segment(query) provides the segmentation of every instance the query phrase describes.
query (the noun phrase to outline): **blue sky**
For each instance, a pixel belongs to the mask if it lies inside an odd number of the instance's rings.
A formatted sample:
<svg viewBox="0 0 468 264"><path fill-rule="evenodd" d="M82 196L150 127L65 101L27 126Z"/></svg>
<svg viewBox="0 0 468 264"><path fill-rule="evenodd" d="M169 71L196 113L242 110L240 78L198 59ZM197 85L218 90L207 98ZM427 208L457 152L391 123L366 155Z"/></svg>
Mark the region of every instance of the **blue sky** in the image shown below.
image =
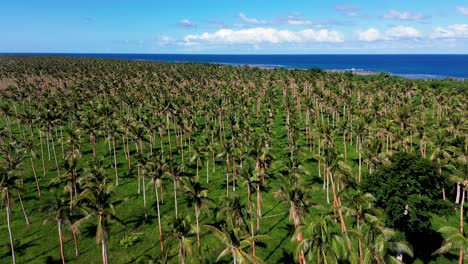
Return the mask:
<svg viewBox="0 0 468 264"><path fill-rule="evenodd" d="M216 53L239 54L305 54L442 53L468 53L468 2L451 0L440 1L420 0L345 1L281 0L242 0L236 1L222 0L170 1L148 0L92 0L44 0L40 1L4 0L0 2L0 52L63 52L104 53Z"/></svg>

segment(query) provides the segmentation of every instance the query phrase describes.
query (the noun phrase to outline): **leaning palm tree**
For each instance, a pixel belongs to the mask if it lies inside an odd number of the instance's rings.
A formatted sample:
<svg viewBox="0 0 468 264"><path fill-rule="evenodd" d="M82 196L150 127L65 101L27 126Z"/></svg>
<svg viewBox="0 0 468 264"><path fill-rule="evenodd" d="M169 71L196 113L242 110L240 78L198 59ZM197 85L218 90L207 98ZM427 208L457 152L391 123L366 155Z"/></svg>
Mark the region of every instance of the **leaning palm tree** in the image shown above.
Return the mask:
<svg viewBox="0 0 468 264"><path fill-rule="evenodd" d="M221 230L213 226L209 225L205 225L205 228L215 235L223 244L225 247L223 251L219 254L217 260L221 259L224 256L231 254L233 258L233 263L238 264L250 262L259 263L263 263L263 261L257 257L250 254L244 250L249 247L252 243L252 241L258 241L265 240L269 237L265 235L257 235L253 237L247 234L243 235L240 228L234 228L221 231Z"/></svg>
<svg viewBox="0 0 468 264"><path fill-rule="evenodd" d="M110 182L110 178L107 176L106 171L103 167L101 160L93 160L90 164L86 177L82 179L81 178L83 191L79 197L79 205L83 207L89 214L98 218L96 238L98 244L101 244L103 264L108 264L107 245L109 230L108 225L110 221L115 221L123 225L123 222L115 216L114 211L113 199L114 194L113 190L114 186Z"/></svg>

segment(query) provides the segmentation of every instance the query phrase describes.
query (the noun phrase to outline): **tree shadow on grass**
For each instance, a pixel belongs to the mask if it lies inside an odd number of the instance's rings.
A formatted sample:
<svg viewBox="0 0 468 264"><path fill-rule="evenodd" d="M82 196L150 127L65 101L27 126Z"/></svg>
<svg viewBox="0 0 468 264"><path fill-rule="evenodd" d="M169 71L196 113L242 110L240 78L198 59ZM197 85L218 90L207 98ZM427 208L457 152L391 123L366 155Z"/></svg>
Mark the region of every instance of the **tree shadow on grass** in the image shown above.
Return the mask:
<svg viewBox="0 0 468 264"><path fill-rule="evenodd" d="M92 238L96 236L97 230L97 225L93 224L87 226L82 229L82 235L87 238Z"/></svg>
<svg viewBox="0 0 468 264"><path fill-rule="evenodd" d="M61 264L62 262L60 258L56 259L52 258L54 257L48 256L49 257L45 258L43 263L50 264Z"/></svg>
<svg viewBox="0 0 468 264"><path fill-rule="evenodd" d="M31 241L27 242L23 242L17 241L15 243L15 254L19 256L20 255L25 255L25 251L29 248L38 244Z"/></svg>
<svg viewBox="0 0 468 264"><path fill-rule="evenodd" d="M131 220L126 221L126 224L135 228L138 227L142 226L144 224L152 224L156 222L157 216L148 214L146 219L143 212L142 213L142 214L134 216Z"/></svg>
<svg viewBox="0 0 468 264"><path fill-rule="evenodd" d="M294 232L294 228L293 225L288 223L287 225L286 223L286 227L280 228L287 231L287 233L279 242L273 250L271 250L270 254L266 257L264 261L267 263L268 263L268 259L276 252L287 239L290 239ZM283 261L283 260L288 253L287 252L283 252L283 256L280 259L278 263L293 263L293 257L291 253L290 258L288 254L288 256L287 261Z"/></svg>

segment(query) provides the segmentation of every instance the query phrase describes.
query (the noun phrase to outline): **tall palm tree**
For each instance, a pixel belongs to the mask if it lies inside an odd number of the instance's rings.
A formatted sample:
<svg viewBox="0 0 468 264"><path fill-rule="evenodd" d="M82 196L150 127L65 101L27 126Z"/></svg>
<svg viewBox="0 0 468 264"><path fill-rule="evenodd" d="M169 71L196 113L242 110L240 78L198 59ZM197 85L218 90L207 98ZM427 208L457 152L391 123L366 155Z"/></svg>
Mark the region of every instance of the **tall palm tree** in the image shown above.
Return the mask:
<svg viewBox="0 0 468 264"><path fill-rule="evenodd" d="M119 218L115 216L113 200L114 194L113 190L114 186L109 182L111 182L104 169L101 160L98 159L90 162L86 177L82 178L81 180L83 191L79 197L79 204L91 215L97 218L97 228L96 239L98 244L101 244L102 258L104 264L108 264L107 244L109 232L109 221L115 221L121 224L124 224Z"/></svg>
<svg viewBox="0 0 468 264"><path fill-rule="evenodd" d="M333 219L330 215L322 216L320 220L309 223L304 226L300 226L296 231L293 237L296 240L298 236L304 236L297 246L295 255L300 256L303 251L305 256L314 263L322 264L323 263L336 263L340 260L345 259L347 250L346 249L346 244L340 233L335 229L335 225Z"/></svg>
<svg viewBox="0 0 468 264"><path fill-rule="evenodd" d="M191 178L183 180L182 185L183 189L187 196L189 203L193 204L195 211L196 229L198 252L198 258L200 263L202 263L201 241L200 232L199 221L201 209L207 208L207 204L210 200L208 197L208 189L204 188L197 179L194 180Z"/></svg>
<svg viewBox="0 0 468 264"><path fill-rule="evenodd" d="M169 167L162 154L158 154L160 155L151 156L146 164L143 169L144 173L142 174L149 176L151 180L149 184L151 184L155 193L157 214L158 218L158 222L159 236L161 252L164 253L164 243L162 226L161 222L160 205L158 189L162 186L162 182L165 177L169 175Z"/></svg>
<svg viewBox="0 0 468 264"><path fill-rule="evenodd" d="M67 222L71 225L70 221L71 209L68 205L66 200L59 196L55 195L51 200L47 202L43 210L46 210L48 214L47 218L44 222L45 225L51 222L55 222L57 224L58 230L59 241L62 264L65 264L65 257L62 230L63 223Z"/></svg>
<svg viewBox="0 0 468 264"><path fill-rule="evenodd" d="M19 196L21 187L20 180L18 173L21 168L24 157L22 154L21 147L14 141L7 144L2 145L0 152L1 157L0 164L0 192L2 203L5 204L8 229L8 233L10 238L10 244L12 259L14 264L16 263L15 247L13 240L13 234L11 228L11 211L13 200L13 192L16 192ZM23 211L25 213L22 201L20 200ZM25 214L27 224L29 224L29 220Z"/></svg>
<svg viewBox="0 0 468 264"><path fill-rule="evenodd" d="M170 232L171 236L175 238L178 242L178 246L179 250L178 253L179 259L179 263L185 264L187 256L191 257L193 255L192 248L192 242L189 238L190 234L192 234L192 227L190 219L187 217L183 218L179 218L175 217L170 222Z"/></svg>

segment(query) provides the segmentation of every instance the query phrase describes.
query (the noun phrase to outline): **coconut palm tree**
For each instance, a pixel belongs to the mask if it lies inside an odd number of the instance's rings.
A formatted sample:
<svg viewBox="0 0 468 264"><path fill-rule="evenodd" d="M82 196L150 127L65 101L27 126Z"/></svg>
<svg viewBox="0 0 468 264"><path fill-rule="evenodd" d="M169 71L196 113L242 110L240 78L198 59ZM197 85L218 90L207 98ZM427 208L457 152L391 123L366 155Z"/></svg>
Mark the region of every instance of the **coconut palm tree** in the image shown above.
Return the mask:
<svg viewBox="0 0 468 264"><path fill-rule="evenodd" d="M300 241L296 248L296 255L301 257L301 252L303 252L306 259L318 264L325 263L336 263L340 260L346 259L347 250L344 239L335 227L334 220L330 215L321 216L320 220L312 222L298 228L293 237L295 241L300 235L304 238Z"/></svg>
<svg viewBox="0 0 468 264"><path fill-rule="evenodd" d="M207 205L210 200L208 197L208 189L204 188L197 179L185 178L182 182L182 187L187 196L188 202L193 205L195 210L196 229L198 252L198 258L200 263L202 263L201 241L200 232L199 221L201 210L203 208L207 209Z"/></svg>
<svg viewBox="0 0 468 264"><path fill-rule="evenodd" d="M268 239L268 236L262 235L251 236L247 235L243 235L240 228L226 229L221 230L213 226L209 225L205 225L205 228L216 236L216 238L222 242L225 248L218 256L217 260L221 259L224 256L231 254L233 258L233 264L239 264L248 262L259 263L263 263L263 261L257 257L251 255L247 253L244 249L249 247L252 243L252 241L260 241Z"/></svg>
<svg viewBox="0 0 468 264"><path fill-rule="evenodd" d="M468 238L464 232L460 232L460 229L450 226L445 226L437 230L442 234L444 238L442 245L439 249L434 252L434 254L443 254L451 251L459 248L459 264L463 264L464 260L464 252L468 251Z"/></svg>
<svg viewBox="0 0 468 264"><path fill-rule="evenodd" d="M65 258L63 238L62 232L63 223L67 223L71 225L70 219L71 213L71 209L68 205L66 200L64 198L57 195L53 195L55 196L45 204L47 205L43 207L42 210L47 211L47 216L46 220L44 220L43 224L48 224L54 222L57 224L59 241L62 264L65 264Z"/></svg>
<svg viewBox="0 0 468 264"><path fill-rule="evenodd" d="M161 252L164 253L164 243L162 226L161 222L160 205L158 189L162 186L162 183L165 177L169 176L169 169L168 164L165 160L162 154L159 154L154 156L150 156L146 164L143 168L143 174L148 176L151 180L149 184L152 185L156 200L156 205L158 220L159 237L160 243Z"/></svg>
<svg viewBox="0 0 468 264"><path fill-rule="evenodd" d="M119 218L115 216L113 199L114 195L113 189L114 187L111 183L106 171L103 166L102 161L98 159L90 162L86 176L79 181L83 189L79 197L79 205L83 207L90 215L97 218L97 228L96 239L98 244L101 244L102 258L104 264L108 264L107 244L109 233L109 222L113 221L124 224Z"/></svg>
<svg viewBox="0 0 468 264"><path fill-rule="evenodd" d="M192 242L189 238L192 233L193 235L193 230L190 218L186 217L182 218L178 218L177 217L169 221L170 225L170 232L171 236L177 240L178 244L178 249L179 263L184 264L187 257L192 257L193 254L192 249Z"/></svg>

